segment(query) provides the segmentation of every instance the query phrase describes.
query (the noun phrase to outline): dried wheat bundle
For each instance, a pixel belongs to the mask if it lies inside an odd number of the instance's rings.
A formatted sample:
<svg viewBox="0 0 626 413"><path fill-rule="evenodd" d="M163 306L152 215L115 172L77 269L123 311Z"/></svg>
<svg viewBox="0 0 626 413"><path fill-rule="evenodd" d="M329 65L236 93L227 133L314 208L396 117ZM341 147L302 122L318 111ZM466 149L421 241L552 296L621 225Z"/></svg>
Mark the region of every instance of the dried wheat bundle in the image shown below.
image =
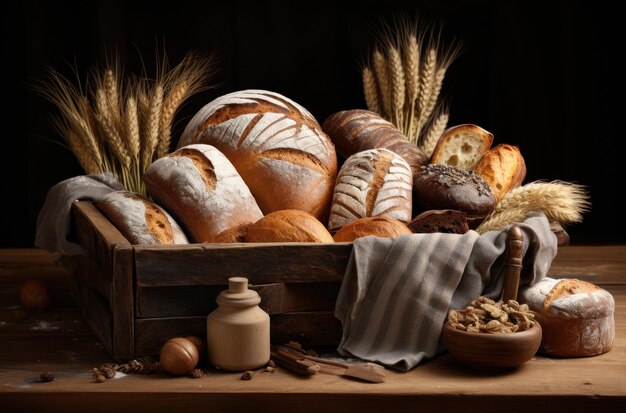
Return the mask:
<svg viewBox="0 0 626 413"><path fill-rule="evenodd" d="M443 46L439 35L418 31L417 26L400 22L385 31L379 46L374 49L369 63L362 68L363 89L368 110L376 112L393 123L413 143L419 146L429 157L437 140L446 127L448 119L448 110L439 99L446 71L458 53L458 44L447 47Z"/></svg>
<svg viewBox="0 0 626 413"><path fill-rule="evenodd" d="M192 95L208 87L207 81L213 72L213 58L189 54L177 65L169 71L165 58L155 80L149 80L147 76L135 77L122 77L120 68L115 66L92 72L90 82L83 88L80 84L76 85L53 69L49 70L49 79L36 84L35 89L56 106L59 113L52 118L56 129L64 139L86 173L112 172L127 189L134 192L145 194L145 188L141 177L153 161L169 152L174 117L183 102Z"/></svg>
<svg viewBox="0 0 626 413"><path fill-rule="evenodd" d="M587 193L582 185L557 180L550 182L535 181L512 190L503 197L494 208L490 215L485 219L477 229L477 232L482 233L493 230L499 230L510 224L521 222L533 211L543 212L549 221L564 224L581 222L583 213L589 210L590 204Z"/></svg>

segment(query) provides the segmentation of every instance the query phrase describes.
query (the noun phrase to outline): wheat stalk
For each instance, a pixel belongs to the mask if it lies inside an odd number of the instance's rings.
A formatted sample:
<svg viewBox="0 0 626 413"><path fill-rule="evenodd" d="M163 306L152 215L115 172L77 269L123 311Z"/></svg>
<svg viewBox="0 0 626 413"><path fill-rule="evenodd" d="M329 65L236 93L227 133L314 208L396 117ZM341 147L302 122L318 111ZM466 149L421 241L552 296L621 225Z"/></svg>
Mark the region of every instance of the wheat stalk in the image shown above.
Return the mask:
<svg viewBox="0 0 626 413"><path fill-rule="evenodd" d="M403 123L403 115L402 111L405 100L405 79L401 56L397 48L390 45L389 50L389 64L388 71L390 75L391 93L391 111L390 115L393 119L396 125Z"/></svg>
<svg viewBox="0 0 626 413"><path fill-rule="evenodd" d="M384 55L377 48L373 55L373 62L374 70L382 99L382 113L383 117L388 117L391 112L391 86L389 80L389 76Z"/></svg>
<svg viewBox="0 0 626 413"><path fill-rule="evenodd" d="M432 123L428 129L428 133L424 137L423 141L419 145L420 149L430 158L440 137L443 133L447 126L449 118L449 113L445 110L441 110L439 114L435 117L433 119Z"/></svg>
<svg viewBox="0 0 626 413"><path fill-rule="evenodd" d="M588 196L583 186L576 184L557 180L550 182L535 181L510 191L500 200L491 213L476 230L480 233L501 229L510 224L523 221L530 213L536 211L543 212L550 221L554 221L564 224L580 222L582 218L582 213L588 211L590 207Z"/></svg>
<svg viewBox="0 0 626 413"><path fill-rule="evenodd" d="M376 80L372 71L369 67L364 67L362 71L362 75L364 95L367 107L371 111L375 112L380 113L381 109L380 102L377 90Z"/></svg>

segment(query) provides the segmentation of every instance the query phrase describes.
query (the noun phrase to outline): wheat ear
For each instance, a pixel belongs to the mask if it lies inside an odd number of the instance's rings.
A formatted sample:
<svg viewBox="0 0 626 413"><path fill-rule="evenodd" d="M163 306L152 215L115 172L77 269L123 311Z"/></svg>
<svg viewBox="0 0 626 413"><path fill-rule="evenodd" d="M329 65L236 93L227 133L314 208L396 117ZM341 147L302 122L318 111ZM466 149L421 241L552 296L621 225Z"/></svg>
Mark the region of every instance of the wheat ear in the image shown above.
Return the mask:
<svg viewBox="0 0 626 413"><path fill-rule="evenodd" d="M368 67L364 67L362 71L362 76L364 95L367 107L371 111L378 113L380 113L381 109L376 83L372 70Z"/></svg>
<svg viewBox="0 0 626 413"><path fill-rule="evenodd" d="M129 96L126 100L124 117L125 125L125 130L127 145L129 150L129 154L132 159L136 159L139 153L140 146L139 123L137 103L135 97Z"/></svg>
<svg viewBox="0 0 626 413"><path fill-rule="evenodd" d="M376 48L373 54L373 66L382 99L382 111L380 114L384 117L388 117L391 112L391 86L389 80L389 76L384 55Z"/></svg>
<svg viewBox="0 0 626 413"><path fill-rule="evenodd" d="M159 128L163 98L163 84L157 83L153 91L149 104L145 127L144 141L142 145L142 155L141 159L144 172L152 162L153 155L158 144Z"/></svg>
<svg viewBox="0 0 626 413"><path fill-rule="evenodd" d="M422 142L419 146L422 151L430 158L439 139L445 130L447 126L449 118L449 114L446 110L442 110L433 120L430 125L428 131L424 137Z"/></svg>
<svg viewBox="0 0 626 413"><path fill-rule="evenodd" d="M171 137L171 129L175 113L186 96L188 89L188 85L186 81L181 81L180 84L173 88L164 99L163 102L160 121L158 142L156 150L156 155L158 159L169 152Z"/></svg>
<svg viewBox="0 0 626 413"><path fill-rule="evenodd" d="M535 181L510 191L499 201L492 212L481 224L476 230L480 233L501 229L510 224L523 221L530 212L536 211L543 212L550 221L554 221L564 224L579 222L582 220L582 213L588 211L590 207L588 196L583 186L576 184L557 180L550 182Z"/></svg>
<svg viewBox="0 0 626 413"><path fill-rule="evenodd" d="M110 106L108 105L107 96L105 90L99 87L96 91L96 107L95 118L102 133L105 142L122 165L126 167L130 166L130 158L119 133L115 126Z"/></svg>
<svg viewBox="0 0 626 413"><path fill-rule="evenodd" d="M110 119L118 129L121 125L121 115L120 100L118 84L118 79L115 72L111 69L107 69L104 76L104 86L109 109L109 115Z"/></svg>
<svg viewBox="0 0 626 413"><path fill-rule="evenodd" d="M392 121L398 128L402 128L403 119L403 115L402 111L405 100L405 77L400 54L397 48L390 45L388 50L389 54L389 64L388 69L391 86L391 114Z"/></svg>
<svg viewBox="0 0 626 413"><path fill-rule="evenodd" d="M411 135L413 121L415 113L415 107L419 89L419 72L420 50L416 35L411 33L407 38L404 50L404 69L406 85L406 97L407 99L405 103L409 109L406 114L405 119L405 123L403 129L410 141L415 143L418 137Z"/></svg>
<svg viewBox="0 0 626 413"><path fill-rule="evenodd" d="M432 46L428 51L424 64L421 69L419 85L418 102L418 109L416 118L418 123L417 128L417 135L426 122L428 118L426 114L428 106L429 106L435 80L437 55L437 50Z"/></svg>

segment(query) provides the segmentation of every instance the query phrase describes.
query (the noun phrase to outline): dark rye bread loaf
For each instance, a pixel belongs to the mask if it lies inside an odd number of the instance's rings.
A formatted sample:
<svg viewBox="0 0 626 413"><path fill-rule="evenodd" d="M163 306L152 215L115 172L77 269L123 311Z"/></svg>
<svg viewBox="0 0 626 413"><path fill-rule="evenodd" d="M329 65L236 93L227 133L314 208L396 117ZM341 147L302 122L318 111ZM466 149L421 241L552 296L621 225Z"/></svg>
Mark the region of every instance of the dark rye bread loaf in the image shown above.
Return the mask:
<svg viewBox="0 0 626 413"><path fill-rule="evenodd" d="M337 112L329 116L322 125L323 130L328 134L335 145L338 153L347 158L354 154L368 149L385 148L401 156L409 165L413 172L417 172L421 166L426 165L429 159L418 147L410 143L404 135L391 123L384 119L374 112L356 109Z"/></svg>
<svg viewBox="0 0 626 413"><path fill-rule="evenodd" d="M341 167L334 190L328 228L332 232L359 218L386 215L405 223L409 222L411 218L412 198L412 173L409 166L402 157L386 149L372 149L357 153L349 157Z"/></svg>
<svg viewBox="0 0 626 413"><path fill-rule="evenodd" d="M469 218L483 217L491 212L495 204L495 195L485 180L473 172L456 167L438 164L429 164L421 169L414 180L414 193L415 201L423 210L442 209L453 209L465 212Z"/></svg>
<svg viewBox="0 0 626 413"><path fill-rule="evenodd" d="M230 160L249 188L262 211L266 214L277 210L296 209L309 213L322 221L326 221L337 171L337 159L334 145L311 114L300 105L279 94L262 90L244 90L222 96L205 105L191 120L182 134L178 147L196 143L210 144L218 149Z"/></svg>
<svg viewBox="0 0 626 413"><path fill-rule="evenodd" d="M144 175L144 179L148 194L173 215L186 230L187 234L197 242L238 242L242 233L241 229L264 217L248 188L227 158L215 148L209 145L198 144L186 146L153 162Z"/></svg>
<svg viewBox="0 0 626 413"><path fill-rule="evenodd" d="M162 208L140 194L126 191L116 191L106 195L94 204L128 240L134 245L175 244L188 244L187 238L177 222Z"/></svg>
<svg viewBox="0 0 626 413"><path fill-rule="evenodd" d="M450 209L444 210L431 210L425 211L415 217L408 225L413 233L444 233L463 234L469 231L467 216L464 212Z"/></svg>

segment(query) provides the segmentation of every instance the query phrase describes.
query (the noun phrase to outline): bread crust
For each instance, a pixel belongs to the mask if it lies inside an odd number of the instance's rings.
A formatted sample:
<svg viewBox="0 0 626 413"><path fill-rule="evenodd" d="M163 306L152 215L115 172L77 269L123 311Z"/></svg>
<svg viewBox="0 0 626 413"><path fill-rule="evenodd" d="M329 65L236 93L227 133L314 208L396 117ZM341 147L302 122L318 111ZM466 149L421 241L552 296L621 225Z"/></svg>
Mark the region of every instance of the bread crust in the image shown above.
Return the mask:
<svg viewBox="0 0 626 413"><path fill-rule="evenodd" d="M282 210L270 213L248 227L244 238L245 242L305 242L328 243L334 242L333 238L323 224L310 214L299 210Z"/></svg>
<svg viewBox="0 0 626 413"><path fill-rule="evenodd" d="M197 242L224 242L229 239L236 241L236 237L223 235L223 231L231 234L235 227L255 222L263 216L250 191L231 163L220 151L210 145L198 144L184 147L153 162L144 175L144 181L149 194L154 199L176 218L185 229L187 234Z"/></svg>
<svg viewBox="0 0 626 413"><path fill-rule="evenodd" d="M183 244L188 243L187 237L174 218L158 205L152 202L147 198L139 194L127 191L116 191L108 194L94 204L133 245Z"/></svg>
<svg viewBox="0 0 626 413"><path fill-rule="evenodd" d="M178 147L196 143L210 144L218 149L230 160L249 188L264 213L287 209L298 209L309 213L325 222L330 204L337 171L337 158L334 145L313 116L304 108L295 102L277 93L261 90L243 90L222 96L208 103L189 122L180 139Z"/></svg>
<svg viewBox="0 0 626 413"><path fill-rule="evenodd" d="M479 175L485 179L493 191L497 201L503 198L505 194L511 190L520 186L525 178L527 170L524 159L518 147L513 145L505 144L499 144L485 153L475 166L474 171Z"/></svg>
<svg viewBox="0 0 626 413"><path fill-rule="evenodd" d="M366 217L358 219L348 224L339 230L333 237L336 242L350 242L362 237L371 235L379 237L394 237L412 234L412 231L403 223L388 216L379 216L375 217Z"/></svg>

